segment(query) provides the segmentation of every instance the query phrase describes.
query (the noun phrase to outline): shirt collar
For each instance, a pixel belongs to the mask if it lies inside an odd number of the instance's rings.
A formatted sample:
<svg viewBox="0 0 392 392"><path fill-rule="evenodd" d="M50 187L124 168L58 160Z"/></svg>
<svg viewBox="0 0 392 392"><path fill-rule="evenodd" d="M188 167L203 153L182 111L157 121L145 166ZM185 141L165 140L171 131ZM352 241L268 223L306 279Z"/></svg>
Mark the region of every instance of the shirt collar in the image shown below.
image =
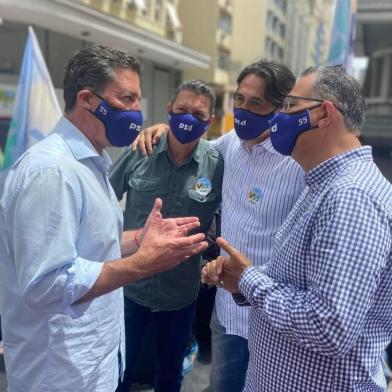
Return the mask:
<svg viewBox="0 0 392 392"><path fill-rule="evenodd" d="M271 142L271 140L269 136L268 138L261 142L253 146L252 149L257 149L261 148L266 150L271 153L276 154L280 154L274 148ZM245 149L249 152L249 149L247 144L246 141L239 138L240 142Z"/></svg>
<svg viewBox="0 0 392 392"><path fill-rule="evenodd" d="M279 154L277 155L281 154L273 147L270 137L269 137L261 143L256 146L258 146L260 145L268 151L274 154Z"/></svg>
<svg viewBox="0 0 392 392"><path fill-rule="evenodd" d="M323 162L305 174L305 180L306 184L310 187L317 187L328 181L328 180L333 178L345 167L353 162L358 161L373 161L372 150L370 146L364 146L343 153L333 157Z"/></svg>
<svg viewBox="0 0 392 392"><path fill-rule="evenodd" d="M167 134L163 135L160 142L156 148L156 153L159 154L163 152L165 152L169 153L168 149L168 145ZM197 145L193 151L191 155L187 161L188 162L192 159L199 163L201 158L202 143L199 141Z"/></svg>
<svg viewBox="0 0 392 392"><path fill-rule="evenodd" d="M102 171L108 171L112 163L108 154L104 149L100 155L98 153L88 138L73 124L65 117L63 115L55 127L54 132L58 133L64 140L67 144L75 159L80 160L90 158L94 159L93 160Z"/></svg>

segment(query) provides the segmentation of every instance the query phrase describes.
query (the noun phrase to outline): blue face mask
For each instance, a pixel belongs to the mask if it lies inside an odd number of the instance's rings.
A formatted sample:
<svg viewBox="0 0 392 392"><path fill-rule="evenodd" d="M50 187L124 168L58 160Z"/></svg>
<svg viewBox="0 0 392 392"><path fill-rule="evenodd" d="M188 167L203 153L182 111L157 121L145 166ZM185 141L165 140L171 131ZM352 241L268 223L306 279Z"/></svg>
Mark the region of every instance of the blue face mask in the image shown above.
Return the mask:
<svg viewBox="0 0 392 392"><path fill-rule="evenodd" d="M270 139L275 150L284 155L291 155L299 135L304 132L313 129L310 117L310 111L320 106L321 103L305 110L293 113L286 113L280 112L276 114L271 123L270 132Z"/></svg>
<svg viewBox="0 0 392 392"><path fill-rule="evenodd" d="M114 109L107 101L94 92L93 93L102 100L96 109L93 114L102 121L105 127L106 136L112 146L120 147L129 146L136 138L141 130L143 122L143 116L141 111L125 110Z"/></svg>
<svg viewBox="0 0 392 392"><path fill-rule="evenodd" d="M243 140L250 140L255 139L258 137L266 130L270 127L270 123L275 114L274 112L264 115L257 114L244 109L238 108L234 108L234 125L235 131L238 137Z"/></svg>
<svg viewBox="0 0 392 392"><path fill-rule="evenodd" d="M171 112L168 115L168 119L171 131L173 132L173 134L180 143L185 144L192 142L201 137L203 133L207 131L209 125L208 121L203 121L193 115L189 113L184 113L178 114Z"/></svg>

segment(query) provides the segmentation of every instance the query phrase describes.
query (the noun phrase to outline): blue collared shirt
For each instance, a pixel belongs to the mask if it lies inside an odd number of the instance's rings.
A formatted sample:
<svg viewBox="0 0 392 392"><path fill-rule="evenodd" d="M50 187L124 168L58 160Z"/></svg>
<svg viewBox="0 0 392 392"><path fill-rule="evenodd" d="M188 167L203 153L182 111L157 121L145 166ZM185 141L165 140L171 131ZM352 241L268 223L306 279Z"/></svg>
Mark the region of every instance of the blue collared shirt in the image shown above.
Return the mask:
<svg viewBox="0 0 392 392"><path fill-rule="evenodd" d="M381 174L373 162L370 147L362 147L334 157L308 172L305 178L308 186L278 232L272 257L268 263L261 267L251 267L245 270L240 279L239 288L251 305L249 348L250 358L245 391L384 391L386 387L381 362L381 353L392 338L392 186Z"/></svg>
<svg viewBox="0 0 392 392"><path fill-rule="evenodd" d="M73 392L77 391L106 392L115 390L122 367L121 359L124 355L123 301L122 288L81 304L74 303L90 290L100 274L103 262L120 258L120 245L122 229L122 216L114 193L107 179L107 172L111 162L105 150L100 156L90 142L73 124L63 117L51 135L27 151L14 166L7 177L0 205L0 293L2 324L8 387L10 392L35 391L45 392L50 391Z"/></svg>
<svg viewBox="0 0 392 392"><path fill-rule="evenodd" d="M124 215L124 229L133 229L143 226L154 203L155 197L159 197L163 200L162 217L197 216L200 221L200 232L206 232L213 218L213 214L221 200L221 194L223 171L223 160L215 150L211 148L207 141L201 139L186 161L179 166L174 164L170 154L167 138L165 135L150 157L145 157L138 151L133 153L129 147L125 149L111 169L109 178L119 201L127 191L126 209ZM185 262L172 269L132 283L124 287L125 296L140 305L149 308L153 311L174 311L188 306L196 300L200 285L201 253L191 257ZM198 186L205 184L203 188Z"/></svg>

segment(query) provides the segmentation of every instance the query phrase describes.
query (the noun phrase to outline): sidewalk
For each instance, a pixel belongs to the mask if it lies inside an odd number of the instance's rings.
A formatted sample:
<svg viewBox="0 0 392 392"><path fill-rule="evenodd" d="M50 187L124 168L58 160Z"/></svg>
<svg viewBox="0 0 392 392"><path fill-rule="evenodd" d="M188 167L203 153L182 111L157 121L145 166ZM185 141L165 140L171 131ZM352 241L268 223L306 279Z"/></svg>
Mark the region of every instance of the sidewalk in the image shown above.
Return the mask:
<svg viewBox="0 0 392 392"><path fill-rule="evenodd" d="M209 384L208 378L210 365L208 364L202 363L197 360L196 359L193 370L185 376L182 389L182 392L204 392ZM3 357L3 350L0 346L0 392L6 392L6 381L4 364ZM390 383L388 387L387 392L392 392L392 383ZM153 392L153 389L144 389L143 392ZM141 389L138 390L141 391Z"/></svg>
<svg viewBox="0 0 392 392"><path fill-rule="evenodd" d="M208 382L210 364L201 363L197 359L194 364L193 370L185 376L183 385L182 392L202 392L208 387L209 381ZM6 380L4 363L3 356L3 349L4 348L0 347L0 392L5 392L7 387ZM152 392L154 389L144 389L143 392Z"/></svg>

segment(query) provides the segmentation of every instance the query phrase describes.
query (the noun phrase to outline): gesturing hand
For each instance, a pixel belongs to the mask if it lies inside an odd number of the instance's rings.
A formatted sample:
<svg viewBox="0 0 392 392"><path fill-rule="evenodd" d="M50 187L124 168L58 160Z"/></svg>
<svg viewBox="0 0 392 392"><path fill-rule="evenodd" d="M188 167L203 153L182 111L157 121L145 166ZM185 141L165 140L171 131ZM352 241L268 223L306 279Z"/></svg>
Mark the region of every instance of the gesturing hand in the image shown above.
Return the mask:
<svg viewBox="0 0 392 392"><path fill-rule="evenodd" d="M216 285L223 288L232 293L236 293L239 292L238 283L240 277L244 270L252 264L248 258L233 247L223 238L219 237L217 240L217 244L226 251L229 257L220 256L215 260L207 264L202 271L202 282L205 283Z"/></svg>
<svg viewBox="0 0 392 392"><path fill-rule="evenodd" d="M143 229L141 246L137 253L138 259L143 261L140 267L150 274L157 273L172 268L188 258L196 254L201 252L207 248L207 242L204 241L205 235L200 233L188 236L188 232L200 226L199 218L195 217L173 218L163 219L160 212L162 205L161 199L156 199L154 206L146 222L145 228Z"/></svg>

